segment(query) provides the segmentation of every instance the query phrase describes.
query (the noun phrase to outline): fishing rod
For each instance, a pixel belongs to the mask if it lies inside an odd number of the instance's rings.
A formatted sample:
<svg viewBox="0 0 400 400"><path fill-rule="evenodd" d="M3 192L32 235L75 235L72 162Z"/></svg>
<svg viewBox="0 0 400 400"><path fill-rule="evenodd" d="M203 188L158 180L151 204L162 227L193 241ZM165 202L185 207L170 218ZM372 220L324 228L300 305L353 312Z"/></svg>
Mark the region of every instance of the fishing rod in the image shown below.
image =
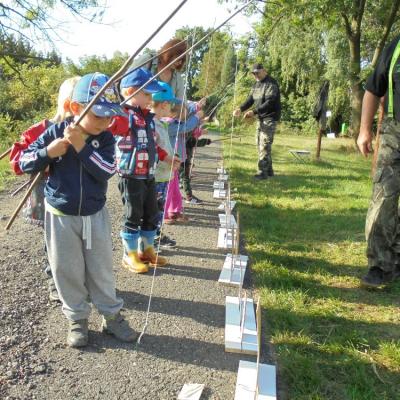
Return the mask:
<svg viewBox="0 0 400 400"><path fill-rule="evenodd" d="M231 136L219 139L213 140L212 139L212 143L214 143L227 140L233 138L231 139L236 138L240 138L241 136L239 135L235 135L237 136L232 136L231 138Z"/></svg>
<svg viewBox="0 0 400 400"><path fill-rule="evenodd" d="M0 160L2 160L4 158L11 152L12 148L10 148L4 152L0 155Z"/></svg>
<svg viewBox="0 0 400 400"><path fill-rule="evenodd" d="M76 122L73 123L78 126L79 124L102 94L124 74L133 60L145 47L160 31L172 18L183 6L188 0L182 0L181 2L165 20L161 24L129 58L125 62L121 67L105 84L87 105L81 114ZM42 172L38 172L32 181L32 182L23 198L12 215L8 223L5 228L6 231L10 229L16 217L24 205L30 194L42 175Z"/></svg>
<svg viewBox="0 0 400 400"><path fill-rule="evenodd" d="M129 100L146 87L160 75L174 64L180 59L182 58L189 52L196 47L205 40L211 35L213 34L228 22L235 16L244 9L254 2L254 0L251 0L245 4L228 17L228 18L217 27L205 35L195 43L188 49L180 55L178 56L146 82L129 96L119 105L125 106Z"/></svg>
<svg viewBox="0 0 400 400"><path fill-rule="evenodd" d="M148 59L137 66L134 67L127 72L122 76L116 80L117 82L121 80L127 76L134 71L146 65L159 57L164 54L178 46L186 42L186 39L182 39L181 41L170 47L166 49L161 52L156 54Z"/></svg>
<svg viewBox="0 0 400 400"><path fill-rule="evenodd" d="M13 197L21 191L30 184L31 184L32 180L33 179L29 179L20 186L13 192L12 192L10 196Z"/></svg>

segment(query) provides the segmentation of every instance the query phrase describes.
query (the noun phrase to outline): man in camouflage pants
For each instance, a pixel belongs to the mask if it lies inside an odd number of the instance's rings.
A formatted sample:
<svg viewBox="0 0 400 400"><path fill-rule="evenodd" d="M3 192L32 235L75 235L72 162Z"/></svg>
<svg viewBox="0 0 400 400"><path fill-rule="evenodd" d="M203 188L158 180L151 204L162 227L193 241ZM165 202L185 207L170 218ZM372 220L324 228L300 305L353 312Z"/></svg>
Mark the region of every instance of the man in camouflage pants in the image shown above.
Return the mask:
<svg viewBox="0 0 400 400"><path fill-rule="evenodd" d="M377 158L377 162L373 179L373 192L366 220L366 231L368 266L368 274L361 279L362 285L368 287L378 287L389 283L400 276L400 235L399 212L400 180L400 61L400 37L398 37L385 48L375 69L366 84L366 90L363 101L360 133L357 142L359 148L363 155L367 156L372 150L372 128L373 120L379 104L380 98L386 97L385 117L382 126Z"/></svg>
<svg viewBox="0 0 400 400"><path fill-rule="evenodd" d="M278 84L273 78L269 76L262 65L258 63L253 66L252 72L256 80L249 96L239 109L234 111L234 116L237 117L243 112L247 110L254 105L253 110L248 111L244 114L244 118L251 118L257 115L259 119L258 131L256 135L258 151L258 172L255 176L256 179L265 179L274 176L272 161L272 145L277 124L280 118L281 111L280 96L280 92Z"/></svg>

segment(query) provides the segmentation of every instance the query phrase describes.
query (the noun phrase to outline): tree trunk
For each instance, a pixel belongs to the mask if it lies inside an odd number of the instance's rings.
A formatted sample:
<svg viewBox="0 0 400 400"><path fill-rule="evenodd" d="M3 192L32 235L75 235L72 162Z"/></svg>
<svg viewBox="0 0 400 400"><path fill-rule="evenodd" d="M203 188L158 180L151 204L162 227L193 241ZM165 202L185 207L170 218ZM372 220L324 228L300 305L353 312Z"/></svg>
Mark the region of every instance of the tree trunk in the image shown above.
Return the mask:
<svg viewBox="0 0 400 400"><path fill-rule="evenodd" d="M360 76L361 69L360 66L360 34L354 34L349 38L350 56L350 79L351 89L351 111L350 132L353 138L357 139L359 133L361 120L361 116L363 93L363 89L361 85Z"/></svg>
<svg viewBox="0 0 400 400"><path fill-rule="evenodd" d="M374 67L376 66L377 62L382 51L384 47L392 27L395 20L395 18L400 6L400 0L393 0L391 8L386 20L384 27L382 36L379 41L374 52L374 53L371 65Z"/></svg>
<svg viewBox="0 0 400 400"><path fill-rule="evenodd" d="M316 156L316 160L319 161L320 159L321 148L322 136L324 132L324 129L321 127L320 126L318 133L317 143Z"/></svg>

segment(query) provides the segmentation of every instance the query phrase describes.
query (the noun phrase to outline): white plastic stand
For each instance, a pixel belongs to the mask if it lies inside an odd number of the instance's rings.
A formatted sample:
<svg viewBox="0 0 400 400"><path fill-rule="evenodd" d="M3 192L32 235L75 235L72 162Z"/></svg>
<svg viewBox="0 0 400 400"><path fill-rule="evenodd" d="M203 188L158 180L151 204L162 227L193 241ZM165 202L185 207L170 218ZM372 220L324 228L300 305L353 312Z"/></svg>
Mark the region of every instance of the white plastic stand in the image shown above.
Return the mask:
<svg viewBox="0 0 400 400"><path fill-rule="evenodd" d="M261 350L261 312L260 299L258 299L256 311L257 325L257 341L258 345L257 358L257 362L240 361L237 380L234 400L277 400L276 385L276 369L274 365L262 364L260 362Z"/></svg>
<svg viewBox="0 0 400 400"><path fill-rule="evenodd" d="M205 385L203 384L185 384L182 389L178 396L177 400L199 400L200 398Z"/></svg>
<svg viewBox="0 0 400 400"><path fill-rule="evenodd" d="M221 203L218 207L218 210L222 210L226 209L228 202L226 199L225 201ZM236 201L232 200L229 202L230 208L231 212L234 208L236 204Z"/></svg>
<svg viewBox="0 0 400 400"><path fill-rule="evenodd" d="M227 174L222 173L218 175L218 180L221 181L227 181L229 179L229 175Z"/></svg>
<svg viewBox="0 0 400 400"><path fill-rule="evenodd" d="M225 352L232 352L256 355L258 351L257 330L253 299L249 299L245 296L241 297L236 297L226 296L226 310L225 333Z"/></svg>
<svg viewBox="0 0 400 400"><path fill-rule="evenodd" d="M213 198L216 199L224 199L226 198L227 192L225 189L215 189L213 194Z"/></svg>
<svg viewBox="0 0 400 400"><path fill-rule="evenodd" d="M257 368L257 362L240 361L239 366L236 387L234 400L277 400L276 389L276 367L273 365L263 364L259 364Z"/></svg>
<svg viewBox="0 0 400 400"><path fill-rule="evenodd" d="M229 213L228 215L226 214L219 214L219 216L220 226L226 228L236 228L237 226L237 224L234 215L233 215Z"/></svg>
<svg viewBox="0 0 400 400"><path fill-rule="evenodd" d="M214 181L213 185L213 189L225 189L225 183L224 181L216 180L218 181Z"/></svg>
<svg viewBox="0 0 400 400"><path fill-rule="evenodd" d="M233 237L235 234L236 229L234 228L219 228L218 235L218 237L217 248L222 249L232 249L233 245Z"/></svg>
<svg viewBox="0 0 400 400"><path fill-rule="evenodd" d="M248 262L248 257L244 255L228 254L227 253L224 263L218 282L230 286L238 286L243 285L244 278Z"/></svg>
<svg viewBox="0 0 400 400"><path fill-rule="evenodd" d="M244 255L239 255L240 235L240 228L239 224L240 218L239 211L237 214L237 220L235 232L233 239L232 251L231 254L227 254L223 266L219 279L219 283L231 286L237 286L241 289L243 283L246 270L248 262L248 257Z"/></svg>

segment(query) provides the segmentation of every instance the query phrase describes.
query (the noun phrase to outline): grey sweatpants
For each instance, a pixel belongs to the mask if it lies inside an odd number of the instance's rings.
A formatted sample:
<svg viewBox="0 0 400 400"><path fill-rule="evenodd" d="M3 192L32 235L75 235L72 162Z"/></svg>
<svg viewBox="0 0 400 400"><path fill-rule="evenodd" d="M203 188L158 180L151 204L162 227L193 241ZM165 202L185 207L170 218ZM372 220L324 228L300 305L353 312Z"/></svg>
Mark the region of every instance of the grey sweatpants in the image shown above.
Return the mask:
<svg viewBox="0 0 400 400"><path fill-rule="evenodd" d="M112 257L111 228L107 209L105 207L91 217L71 216L58 216L46 211L45 216L45 234L49 260L55 284L61 300L63 313L70 320L87 319L91 309L88 301L91 301L102 315L109 316L118 313L123 304L122 300L116 296L115 282L113 270ZM90 238L84 240L83 237L89 232Z"/></svg>

